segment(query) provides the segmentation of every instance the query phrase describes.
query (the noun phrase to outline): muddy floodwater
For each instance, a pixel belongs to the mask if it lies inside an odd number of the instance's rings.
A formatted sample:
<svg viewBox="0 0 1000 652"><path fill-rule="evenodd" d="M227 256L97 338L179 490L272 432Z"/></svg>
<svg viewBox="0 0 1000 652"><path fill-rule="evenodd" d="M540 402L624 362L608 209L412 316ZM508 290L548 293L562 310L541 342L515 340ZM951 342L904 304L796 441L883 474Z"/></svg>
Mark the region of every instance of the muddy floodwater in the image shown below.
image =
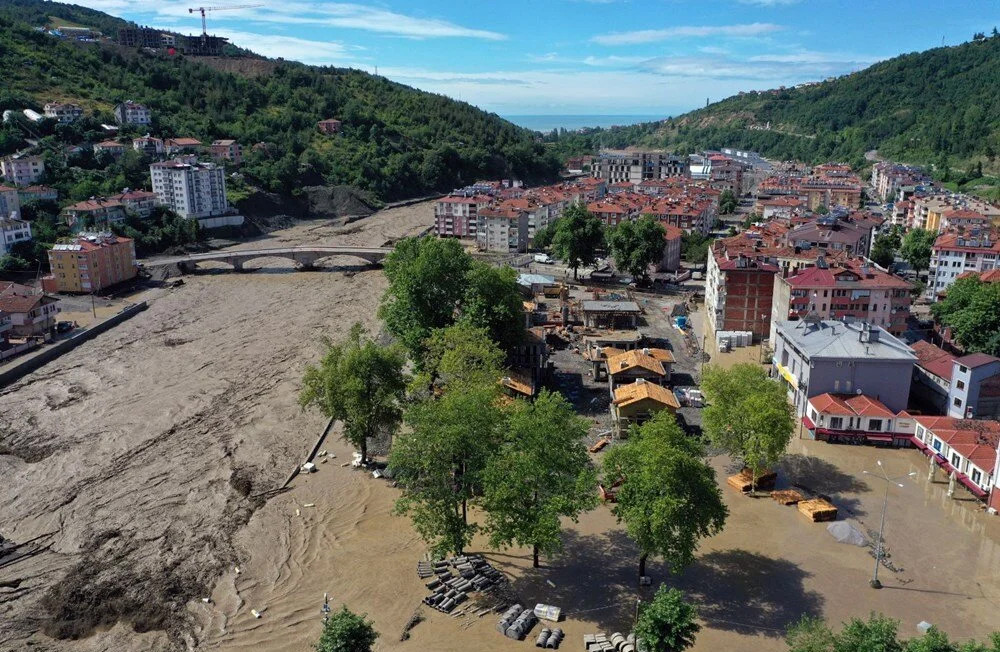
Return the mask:
<svg viewBox="0 0 1000 652"><path fill-rule="evenodd" d="M319 272L296 272L280 258L247 264L264 268L248 275L219 271L189 275L181 288L150 290L150 309L0 392L0 533L17 542L48 534L46 551L0 570L0 650L247 650L299 652L309 649L320 633L322 596L370 616L380 634L377 650L511 650L526 646L498 635L495 615L449 617L419 605L426 591L414 568L427 550L406 519L390 514L397 492L386 482L343 466L352 452L334 435L316 473L294 479L288 492L270 494L302 459L326 423L318 413L301 411L296 401L304 365L319 359L321 337L340 338L356 320L378 332L375 311L386 282L382 272L346 258ZM783 487L793 483L830 498L859 531L877 528L884 488L865 473L880 458L893 475L917 474L890 492L886 541L895 570L883 569L881 592L867 588L873 561L866 548L836 542L823 525L767 498L746 498L724 485L729 460L712 458L731 515L723 532L702 544L695 564L673 577L658 560L648 566L654 582L680 586L698 606L704 627L694 650L784 650L783 631L803 615L821 616L835 624L876 610L898 619L903 636L915 635L918 621L934 623L958 639L981 638L1000 625L1000 519L985 515L963 490L948 498L946 478L929 476L927 461L918 452L831 445L796 439L778 473ZM605 505L567 525L564 552L533 570L528 549L489 551L479 539L472 546L511 578L511 588L525 604L548 603L563 608L566 649L579 649L584 633L628 631L639 599L649 600L653 590L636 586L637 552ZM383 212L345 227L306 222L241 247L341 244L376 246L425 230L432 222L432 206L423 204ZM418 610L423 618L402 641L404 628Z"/></svg>

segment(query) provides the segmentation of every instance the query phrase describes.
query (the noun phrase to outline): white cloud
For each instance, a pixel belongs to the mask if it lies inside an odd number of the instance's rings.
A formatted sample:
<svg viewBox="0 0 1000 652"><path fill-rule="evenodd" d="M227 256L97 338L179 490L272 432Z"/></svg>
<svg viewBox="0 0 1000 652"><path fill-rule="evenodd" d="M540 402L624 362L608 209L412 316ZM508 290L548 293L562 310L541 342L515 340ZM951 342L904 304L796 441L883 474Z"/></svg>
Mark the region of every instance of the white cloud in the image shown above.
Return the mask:
<svg viewBox="0 0 1000 652"><path fill-rule="evenodd" d="M663 41L673 38L722 36L729 37L747 37L760 36L782 30L782 26L770 23L761 23L728 25L678 26L660 29L655 29L610 33L592 37L590 41L603 45L631 45Z"/></svg>
<svg viewBox="0 0 1000 652"><path fill-rule="evenodd" d="M879 61L879 57L838 53L828 53L803 50L792 52L767 53L742 58L731 56L708 56L702 57L672 56L652 58L639 64L639 68L647 72L672 77L744 80L748 85L754 81L785 85L809 81L815 81L831 76L847 73Z"/></svg>
<svg viewBox="0 0 1000 652"><path fill-rule="evenodd" d="M352 52L359 48L332 41L318 41L289 36L270 34L263 34L233 30L213 30L214 34L227 38L234 44L271 58L280 58L318 65L356 65L357 61Z"/></svg>
<svg viewBox="0 0 1000 652"><path fill-rule="evenodd" d="M209 21L217 20L228 23L239 20L261 23L297 24L337 27L411 38L467 38L498 41L507 39L506 35L493 31L462 26L442 19L414 16L355 3L293 2L267 4L261 7L234 9L216 14L209 13ZM129 12L152 13L162 17L180 17L189 15L187 6L152 0L78 0L79 4L112 13Z"/></svg>

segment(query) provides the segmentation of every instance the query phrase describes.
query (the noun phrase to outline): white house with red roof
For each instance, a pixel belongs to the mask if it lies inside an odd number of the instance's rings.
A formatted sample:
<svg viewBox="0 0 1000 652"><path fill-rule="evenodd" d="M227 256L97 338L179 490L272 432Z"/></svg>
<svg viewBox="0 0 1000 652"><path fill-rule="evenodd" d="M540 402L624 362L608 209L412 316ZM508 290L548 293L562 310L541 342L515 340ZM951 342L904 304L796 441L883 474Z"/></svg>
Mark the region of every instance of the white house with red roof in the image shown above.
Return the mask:
<svg viewBox="0 0 1000 652"><path fill-rule="evenodd" d="M905 411L895 413L877 399L863 394L824 393L809 399L802 422L813 438L834 443L869 443L902 447L910 446L914 428L914 419Z"/></svg>
<svg viewBox="0 0 1000 652"><path fill-rule="evenodd" d="M979 498L987 501L993 509L1000 508L1000 488L997 481L1000 474L1000 461L997 456L1000 445L1000 422L994 421L964 419L942 416L917 416L914 434L912 438L913 443L948 473L954 473L957 480Z"/></svg>
<svg viewBox="0 0 1000 652"><path fill-rule="evenodd" d="M926 297L933 301L951 285L961 275L967 272L981 272L1000 268L1000 237L986 229L968 229L961 232L944 233L937 238L933 246L929 269L929 275Z"/></svg>

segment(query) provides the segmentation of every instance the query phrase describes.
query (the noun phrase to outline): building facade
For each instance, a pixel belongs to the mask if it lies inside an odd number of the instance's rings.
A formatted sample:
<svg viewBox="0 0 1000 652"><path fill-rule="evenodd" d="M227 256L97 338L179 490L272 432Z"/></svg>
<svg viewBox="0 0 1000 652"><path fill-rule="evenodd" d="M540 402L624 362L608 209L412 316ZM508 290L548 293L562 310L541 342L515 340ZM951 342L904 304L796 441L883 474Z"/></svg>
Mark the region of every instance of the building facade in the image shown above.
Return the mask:
<svg viewBox="0 0 1000 652"><path fill-rule="evenodd" d="M229 161L235 165L240 165L243 160L243 153L242 146L234 140L230 139L214 140L210 146L210 151L213 158Z"/></svg>
<svg viewBox="0 0 1000 652"><path fill-rule="evenodd" d="M182 160L171 160L150 165L152 188L157 197L157 203L186 218L198 218L224 215L230 210L226 196L225 169L212 163L191 162Z"/></svg>
<svg viewBox="0 0 1000 652"><path fill-rule="evenodd" d="M604 150L592 161L591 170L592 176L610 183L625 182L636 184L648 179L663 179L671 177L686 176L688 167L686 158L661 150L632 150Z"/></svg>
<svg viewBox="0 0 1000 652"><path fill-rule="evenodd" d="M709 251L705 288L705 316L707 330L712 332L725 331L751 331L756 340L768 337L771 320L775 275L779 272L776 265L741 254L730 258L724 250L713 249Z"/></svg>
<svg viewBox="0 0 1000 652"><path fill-rule="evenodd" d="M44 114L47 118L54 119L64 124L73 122L83 115L83 109L78 105L70 103L48 103L44 105Z"/></svg>
<svg viewBox="0 0 1000 652"><path fill-rule="evenodd" d="M5 255L9 253L14 245L21 242L28 242L32 240L32 235L30 223L20 218L0 218L0 255Z"/></svg>
<svg viewBox="0 0 1000 652"><path fill-rule="evenodd" d="M105 232L80 234L74 242L57 244L49 251L50 275L42 279L43 289L48 292L82 293L87 294L99 292L109 287L136 277L138 271L133 240Z"/></svg>
<svg viewBox="0 0 1000 652"><path fill-rule="evenodd" d="M26 186L36 183L43 177L45 170L44 159L39 155L12 155L0 159L0 170L5 180L17 186Z"/></svg>
<svg viewBox="0 0 1000 652"><path fill-rule="evenodd" d="M0 218L10 218L11 216L18 217L20 214L20 196L17 188L0 185Z"/></svg>
<svg viewBox="0 0 1000 652"><path fill-rule="evenodd" d="M804 416L809 398L824 394L864 394L879 401L895 413L905 410L908 404L913 366L917 358L911 348L883 329L863 322L804 319L799 321L777 321L773 350L773 372L783 383L799 417Z"/></svg>
<svg viewBox="0 0 1000 652"><path fill-rule="evenodd" d="M962 232L945 233L939 236L933 245L928 275L927 298L935 301L939 295L946 292L957 277L967 272L982 272L1000 268L1000 240L989 231L984 229L973 229Z"/></svg>
<svg viewBox="0 0 1000 652"><path fill-rule="evenodd" d="M114 113L117 124L122 125L150 125L152 122L152 116L151 112L146 106L130 101L126 101L115 106Z"/></svg>
<svg viewBox="0 0 1000 652"><path fill-rule="evenodd" d="M971 419L996 418L1000 415L1000 358L982 353L975 353L958 358L953 361L952 376L948 394L948 417Z"/></svg>

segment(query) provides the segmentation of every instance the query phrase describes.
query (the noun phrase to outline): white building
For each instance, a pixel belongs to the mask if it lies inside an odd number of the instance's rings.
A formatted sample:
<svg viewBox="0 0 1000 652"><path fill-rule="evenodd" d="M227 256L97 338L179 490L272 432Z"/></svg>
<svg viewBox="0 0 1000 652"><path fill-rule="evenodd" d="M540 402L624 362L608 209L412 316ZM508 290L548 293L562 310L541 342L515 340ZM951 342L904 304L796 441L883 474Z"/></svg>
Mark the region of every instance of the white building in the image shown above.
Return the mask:
<svg viewBox="0 0 1000 652"><path fill-rule="evenodd" d="M511 208L506 209L486 208L479 211L476 237L478 248L488 251L512 253L527 251L529 229L527 212Z"/></svg>
<svg viewBox="0 0 1000 652"><path fill-rule="evenodd" d="M4 218L0 220L0 256L8 254L15 243L30 241L32 238L30 223L24 220L13 218Z"/></svg>
<svg viewBox="0 0 1000 652"><path fill-rule="evenodd" d="M54 119L61 123L71 123L83 115L83 109L78 105L70 103L47 103L44 107L44 113L47 118Z"/></svg>
<svg viewBox="0 0 1000 652"><path fill-rule="evenodd" d="M932 248L927 293L929 299L934 300L952 284L963 272L982 272L1000 268L1000 241L991 238L989 231L975 229L962 233L946 233L937 238Z"/></svg>
<svg viewBox="0 0 1000 652"><path fill-rule="evenodd" d="M212 163L207 163L177 159L150 165L153 191L156 195L158 204L166 207L185 218L199 218L223 215L228 212L229 206L226 198L225 169Z"/></svg>
<svg viewBox="0 0 1000 652"><path fill-rule="evenodd" d="M20 199L17 189L8 186L0 185L0 218L7 218L12 216L12 214L20 215Z"/></svg>
<svg viewBox="0 0 1000 652"><path fill-rule="evenodd" d="M7 156L0 160L0 170L4 179L18 186L26 186L38 182L44 174L45 166L41 155L22 155Z"/></svg>
<svg viewBox="0 0 1000 652"><path fill-rule="evenodd" d="M143 105L129 101L117 105L114 109L116 120L119 125L133 124L138 125L149 125L152 121L151 111Z"/></svg>

